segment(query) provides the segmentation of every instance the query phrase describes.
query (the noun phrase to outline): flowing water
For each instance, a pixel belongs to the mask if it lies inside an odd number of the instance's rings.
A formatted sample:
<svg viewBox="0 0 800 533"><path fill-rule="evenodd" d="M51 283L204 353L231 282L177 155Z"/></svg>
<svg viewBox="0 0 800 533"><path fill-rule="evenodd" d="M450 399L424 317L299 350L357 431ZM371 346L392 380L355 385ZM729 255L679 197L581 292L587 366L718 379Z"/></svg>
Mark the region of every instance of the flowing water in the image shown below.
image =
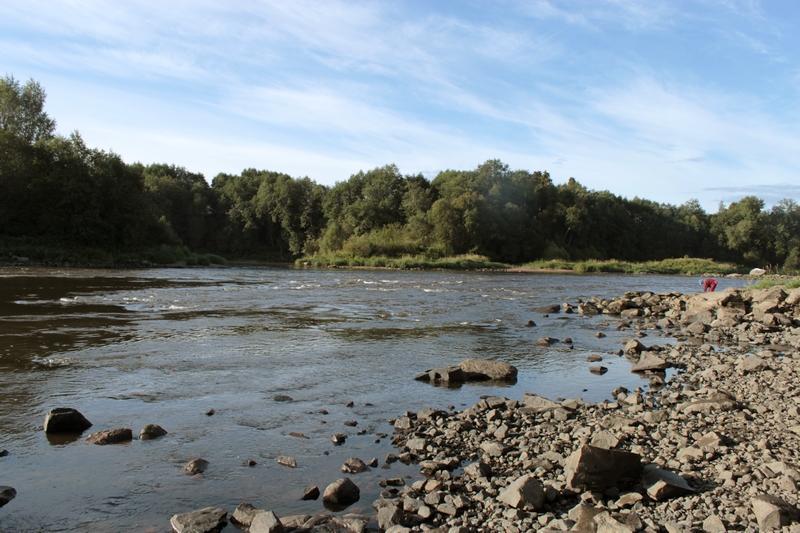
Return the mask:
<svg viewBox="0 0 800 533"><path fill-rule="evenodd" d="M0 511L0 531L166 531L171 514L216 504L231 510L243 500L281 515L322 511L322 502L299 500L307 484L324 485L344 475L338 469L346 457L382 458L391 451L389 418L423 407L461 408L490 393L519 399L524 392L597 401L608 397L614 386L647 386L629 370L629 361L615 356L604 357L609 372L601 376L588 372L587 354L615 352L631 331L617 331L613 318L535 313L535 307L591 296L615 296L630 290L697 291L696 278L671 276L591 276L484 273L301 270L270 268L212 268L114 271L35 269L0 270L0 448L10 452L0 459L0 485L14 486L19 495ZM76 407L94 424L90 431L158 423L170 433L161 439L98 447L80 440L48 439L41 428L45 413L55 407ZM497 358L519 367L519 380L515 385L468 384L458 388L442 388L412 380L426 368L455 364L467 357ZM367 510L379 491L378 479L416 474L416 467L396 464L351 476L363 490L361 500L347 511ZM183 475L180 467L192 457L204 457L211 465L202 476ZM574 348L561 343L545 348L534 343L544 335L574 340ZM299 466L293 470L275 463L277 455L294 455ZM344 446L334 446L329 438L335 431L349 434ZM289 395L293 401L276 401L278 395ZM598 329L607 332L607 338L594 337ZM292 437L289 432L301 432L309 438ZM538 326L525 327L531 318ZM358 427L343 425L353 419Z"/></svg>

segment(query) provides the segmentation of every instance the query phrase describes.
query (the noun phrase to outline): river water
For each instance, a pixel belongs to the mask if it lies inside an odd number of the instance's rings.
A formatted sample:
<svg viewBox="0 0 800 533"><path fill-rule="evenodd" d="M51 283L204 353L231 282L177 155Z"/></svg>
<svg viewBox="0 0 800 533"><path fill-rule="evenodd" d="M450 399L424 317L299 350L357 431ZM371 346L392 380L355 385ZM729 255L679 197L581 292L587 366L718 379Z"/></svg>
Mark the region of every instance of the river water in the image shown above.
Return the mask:
<svg viewBox="0 0 800 533"><path fill-rule="evenodd" d="M609 372L601 377L588 372L587 354L615 352L632 331L617 331L613 318L537 314L535 307L591 296L615 296L631 290L696 292L698 281L694 277L316 270L229 267L200 269L110 270L0 269L0 448L10 452L0 459L0 484L16 487L18 497L0 510L0 531L167 531L170 515L214 504L231 509L244 500L282 515L321 512L322 502L299 500L306 484L324 485L344 475L338 469L347 457L380 458L392 451L388 419L422 407L461 408L490 393L519 399L525 392L598 401L608 397L615 386L646 386L619 356L604 357ZM137 432L146 423L160 423L170 434L158 440L98 447L79 440L48 440L41 428L45 413L55 407L77 407L94 425L90 431L126 426ZM413 381L414 375L428 368L455 364L467 357L497 358L519 367L519 380L515 385L469 384L453 390ZM367 510L379 492L378 479L415 474L416 468L396 463L351 477L362 489L362 499L347 511ZM211 465L202 476L186 476L180 469L192 457L204 457ZM561 343L545 348L534 343L544 335L574 340L574 348ZM299 466L293 470L274 462L277 455L294 455ZM329 439L335 431L349 434L344 446L334 446ZM293 401L275 401L276 395L289 395ZM289 432L303 432L308 438L290 437ZM343 425L355 419L357 428ZM594 337L602 329L608 337ZM525 327L531 318L538 326Z"/></svg>

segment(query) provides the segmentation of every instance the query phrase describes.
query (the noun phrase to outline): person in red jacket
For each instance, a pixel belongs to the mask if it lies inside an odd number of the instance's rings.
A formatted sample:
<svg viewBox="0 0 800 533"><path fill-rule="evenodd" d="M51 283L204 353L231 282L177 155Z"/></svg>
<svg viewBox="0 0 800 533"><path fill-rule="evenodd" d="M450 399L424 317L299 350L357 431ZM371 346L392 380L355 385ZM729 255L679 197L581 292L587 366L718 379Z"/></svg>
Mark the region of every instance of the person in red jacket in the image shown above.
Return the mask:
<svg viewBox="0 0 800 533"><path fill-rule="evenodd" d="M712 277L708 278L701 279L701 284L703 288L703 292L714 292L716 288L718 283L716 279Z"/></svg>

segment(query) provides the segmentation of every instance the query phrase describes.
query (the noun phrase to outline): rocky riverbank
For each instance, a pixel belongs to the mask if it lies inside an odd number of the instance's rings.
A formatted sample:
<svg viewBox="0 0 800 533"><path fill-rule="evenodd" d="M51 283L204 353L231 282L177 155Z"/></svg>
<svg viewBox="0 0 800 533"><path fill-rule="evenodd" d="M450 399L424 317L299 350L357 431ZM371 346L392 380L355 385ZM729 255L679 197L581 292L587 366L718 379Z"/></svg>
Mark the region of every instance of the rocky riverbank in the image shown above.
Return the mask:
<svg viewBox="0 0 800 533"><path fill-rule="evenodd" d="M562 305L563 311L620 316L619 327L630 328L638 336L619 351L651 376L655 385L662 383L665 368L680 369L664 386L644 391L614 390L615 400L590 405L579 400L553 401L528 394L520 400L490 397L461 412L423 411L397 418L395 444L420 465L425 478L375 503L382 528L454 531L700 531L800 529L797 511L800 449L800 292L776 288L760 291L730 291L689 296L674 294L629 294L614 300L593 300ZM677 344L647 348L641 339L660 330L678 339Z"/></svg>
<svg viewBox="0 0 800 533"><path fill-rule="evenodd" d="M363 531L377 528L391 532L432 531L455 533L482 531L676 532L681 531L800 531L797 488L800 475L800 291L774 288L760 291L730 291L697 295L630 293L615 300L589 300L555 306L548 311L617 317L617 328L631 331L631 338L615 354L590 357L590 362L613 356L630 358L633 370L649 376L649 390L614 389L611 399L594 405L575 399L548 399L528 393L518 400L489 396L463 411L426 409L406 413L394 420L394 442L400 453L386 457L387 464L397 460L418 463L422 475L418 480L386 479L373 516L331 515L278 517L243 504L232 516L234 523L251 524L250 531ZM210 508L172 518L176 532L204 523L207 532L224 524L225 510ZM325 489L327 499L342 497L344 504L358 500L358 487L345 477ZM470 375L462 367L429 370L419 378L446 382L442 375ZM647 346L647 337L660 334L678 339L674 344ZM676 369L670 379L665 378L669 368Z"/></svg>

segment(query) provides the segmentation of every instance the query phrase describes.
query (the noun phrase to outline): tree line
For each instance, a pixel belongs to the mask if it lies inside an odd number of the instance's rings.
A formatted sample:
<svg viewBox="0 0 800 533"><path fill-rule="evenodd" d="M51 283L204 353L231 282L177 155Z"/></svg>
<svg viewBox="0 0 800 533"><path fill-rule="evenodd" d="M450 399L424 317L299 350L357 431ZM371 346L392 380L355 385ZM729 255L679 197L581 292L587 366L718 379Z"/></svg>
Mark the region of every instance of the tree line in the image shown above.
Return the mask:
<svg viewBox="0 0 800 533"><path fill-rule="evenodd" d="M618 259L634 261L690 256L800 270L800 205L788 198L767 209L760 198L748 196L707 214L695 199L678 206L588 189L573 179L556 185L546 171L513 170L499 160L489 160L470 170L443 170L430 181L421 175L403 175L394 164L360 172L330 187L275 171L247 169L239 174L218 174L209 184L203 175L175 165L126 163L116 154L87 146L78 133L67 136L55 134L55 121L44 112L45 92L35 80L22 83L12 77L0 78L0 238L102 248L110 251L137 250L155 246L174 246L236 258L288 260L304 255L327 254L362 256L415 254L435 257L475 252L496 261L518 263L538 259Z"/></svg>

